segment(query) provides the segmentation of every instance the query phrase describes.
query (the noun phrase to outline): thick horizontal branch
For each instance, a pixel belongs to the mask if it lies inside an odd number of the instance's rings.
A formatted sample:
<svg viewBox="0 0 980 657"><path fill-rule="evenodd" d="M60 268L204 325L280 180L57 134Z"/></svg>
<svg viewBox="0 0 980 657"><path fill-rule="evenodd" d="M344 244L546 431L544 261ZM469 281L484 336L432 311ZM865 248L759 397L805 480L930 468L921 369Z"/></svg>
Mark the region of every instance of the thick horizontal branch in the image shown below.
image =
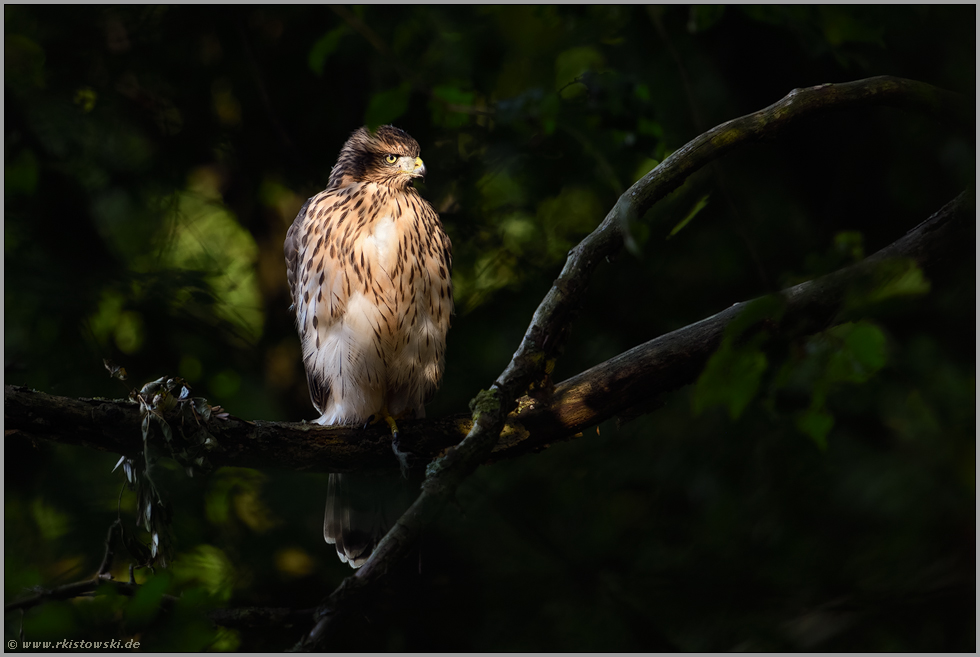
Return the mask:
<svg viewBox="0 0 980 657"><path fill-rule="evenodd" d="M75 582L50 589L35 590L33 595L5 604L5 613L20 609L25 610L49 601L66 600L95 594L99 589L107 587L112 589L120 595L131 596L135 595L140 588L139 584L96 577L94 578ZM165 608L169 608L179 599L170 595L163 595L160 602Z"/></svg>
<svg viewBox="0 0 980 657"><path fill-rule="evenodd" d="M314 608L302 609L262 607L215 608L207 613L207 618L217 625L236 629L299 626L308 626L312 624ZM98 595L108 589L120 595L131 597L136 595L142 585L131 582L126 582L96 577L63 585L55 588L35 590L32 594L6 604L5 613L20 610L26 610L50 601L65 600ZM170 610L180 598L170 595L163 595L160 602L161 606L164 610Z"/></svg>
<svg viewBox="0 0 980 657"><path fill-rule="evenodd" d="M546 401L522 397L488 460L499 460L542 449L645 402L652 397L679 388L693 381L720 341L724 328L740 311L739 303L712 317L647 342L556 385ZM398 467L390 449L390 436L383 427L325 427L304 423L250 422L233 418L209 420L207 426L221 448L210 455L211 464L332 472ZM947 253L962 243L973 243L974 227L973 197L964 193L896 242L854 266L786 290L782 293L788 307L779 327L784 333L799 335L821 329L837 315L848 288L886 259L912 258L928 275ZM142 451L139 405L125 400L76 399L54 396L15 386L5 386L6 435L40 438L134 456ZM431 458L460 441L473 426L469 414L401 423L405 445L420 457Z"/></svg>

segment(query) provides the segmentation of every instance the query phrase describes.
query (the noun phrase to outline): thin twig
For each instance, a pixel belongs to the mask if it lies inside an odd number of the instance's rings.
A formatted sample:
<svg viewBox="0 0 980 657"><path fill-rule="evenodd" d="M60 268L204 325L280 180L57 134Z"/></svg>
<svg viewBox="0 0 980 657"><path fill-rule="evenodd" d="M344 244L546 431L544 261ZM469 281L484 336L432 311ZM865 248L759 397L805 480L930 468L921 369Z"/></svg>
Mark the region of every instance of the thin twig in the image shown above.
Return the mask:
<svg viewBox="0 0 980 657"><path fill-rule="evenodd" d="M114 538L122 532L122 520L118 517L110 526L107 536L105 546L106 546L104 558L97 573L97 578L111 578L110 572L114 558Z"/></svg>

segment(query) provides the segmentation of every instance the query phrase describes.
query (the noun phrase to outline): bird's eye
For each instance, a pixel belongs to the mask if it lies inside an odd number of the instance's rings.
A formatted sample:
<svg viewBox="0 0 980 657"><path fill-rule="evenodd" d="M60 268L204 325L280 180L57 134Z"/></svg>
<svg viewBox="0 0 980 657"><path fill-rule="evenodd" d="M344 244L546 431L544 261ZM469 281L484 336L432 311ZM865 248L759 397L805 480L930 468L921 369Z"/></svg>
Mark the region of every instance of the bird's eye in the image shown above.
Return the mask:
<svg viewBox="0 0 980 657"><path fill-rule="evenodd" d="M397 157L394 155L390 154L385 156L385 161L389 164L393 164L397 161Z"/></svg>

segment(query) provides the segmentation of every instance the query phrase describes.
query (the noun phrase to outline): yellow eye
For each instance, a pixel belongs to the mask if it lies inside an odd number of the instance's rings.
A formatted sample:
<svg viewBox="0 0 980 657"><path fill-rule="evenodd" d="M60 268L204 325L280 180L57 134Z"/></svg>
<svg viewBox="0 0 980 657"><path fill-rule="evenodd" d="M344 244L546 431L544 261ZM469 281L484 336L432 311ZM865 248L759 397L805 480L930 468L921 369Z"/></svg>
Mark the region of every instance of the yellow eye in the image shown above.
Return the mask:
<svg viewBox="0 0 980 657"><path fill-rule="evenodd" d="M394 155L390 154L385 156L385 161L389 164L393 164L397 161L397 157Z"/></svg>

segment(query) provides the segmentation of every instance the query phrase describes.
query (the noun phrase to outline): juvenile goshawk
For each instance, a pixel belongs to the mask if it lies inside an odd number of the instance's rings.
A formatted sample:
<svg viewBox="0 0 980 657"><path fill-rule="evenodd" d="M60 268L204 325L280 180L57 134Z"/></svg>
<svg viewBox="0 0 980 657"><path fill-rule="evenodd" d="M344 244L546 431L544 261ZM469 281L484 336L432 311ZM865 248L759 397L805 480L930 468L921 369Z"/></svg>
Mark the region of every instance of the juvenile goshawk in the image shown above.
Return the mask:
<svg viewBox="0 0 980 657"><path fill-rule="evenodd" d="M372 133L364 127L354 131L341 150L326 189L308 200L287 232L284 248L288 279L311 397L321 416L315 421L321 424L363 424L373 419L384 419L396 431L395 418L423 418L425 401L438 386L443 372L446 337L453 309L451 244L434 209L417 192L412 181L426 173L417 142L405 132L392 126L382 126ZM356 567L361 566L393 518L383 518L382 510L353 506L348 489L364 483L353 477L330 474L323 533L327 542L335 544L340 559Z"/></svg>

